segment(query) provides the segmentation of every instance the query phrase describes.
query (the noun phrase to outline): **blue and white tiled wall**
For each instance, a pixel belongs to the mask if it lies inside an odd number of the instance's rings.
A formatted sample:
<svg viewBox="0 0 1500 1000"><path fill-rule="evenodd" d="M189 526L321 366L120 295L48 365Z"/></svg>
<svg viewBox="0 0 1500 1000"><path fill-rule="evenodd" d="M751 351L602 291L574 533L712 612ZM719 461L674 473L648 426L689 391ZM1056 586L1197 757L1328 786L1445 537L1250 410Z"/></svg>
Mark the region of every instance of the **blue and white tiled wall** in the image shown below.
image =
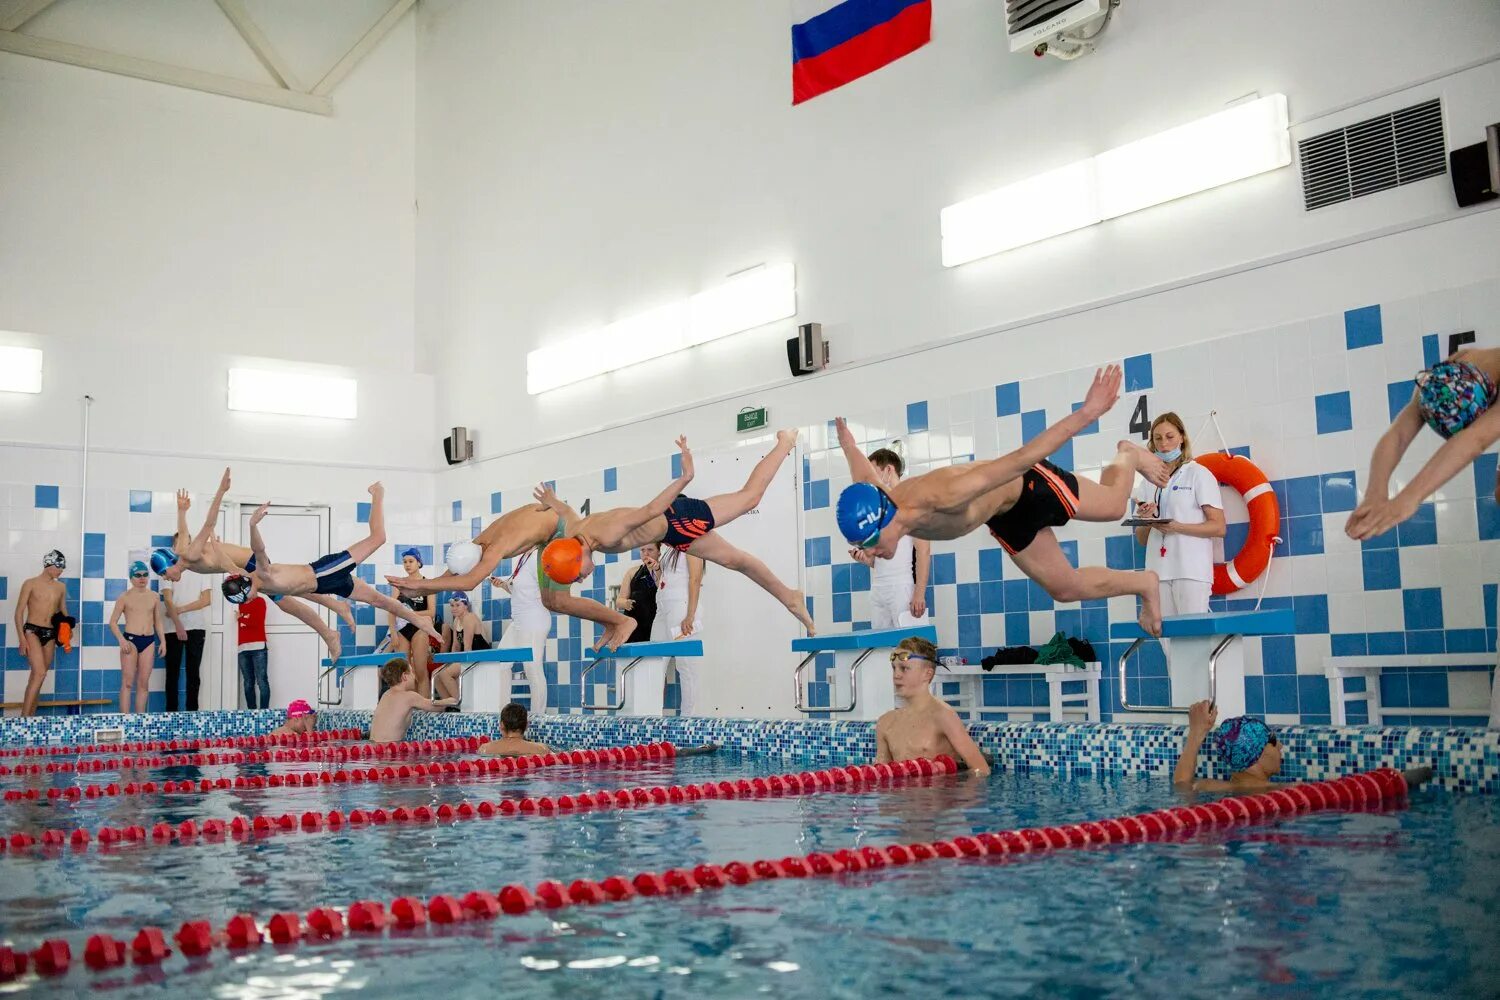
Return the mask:
<svg viewBox="0 0 1500 1000"><path fill-rule="evenodd" d="M1500 345L1500 283L1487 283L1394 302L1354 303L1338 314L1125 359L1125 394L1113 411L1052 456L1057 463L1093 478L1125 436L1141 405L1148 419L1170 409L1182 415L1199 453L1220 446L1207 417L1214 410L1229 447L1249 455L1273 482L1283 516L1281 545L1264 582L1264 605L1296 610L1296 633L1247 641L1245 653L1247 709L1282 724L1328 722L1332 712L1323 661L1326 657L1442 653L1473 657L1465 666L1387 670L1379 680L1387 722L1406 721L1400 709L1457 706L1450 716L1423 714L1413 723L1482 723L1496 643L1496 581L1500 581L1500 509L1495 502L1496 454L1486 454L1398 529L1364 544L1350 541L1341 529L1363 486L1371 451L1396 410L1410 398L1413 376L1473 333L1480 346ZM998 647L1046 642L1057 630L1088 639L1110 665L1122 649L1108 641L1109 625L1136 618L1133 597L1061 606L1026 578L984 531L965 539L935 545L928 597L944 653L975 663ZM1092 366L1025 381L993 384L938 397L913 384L909 398L846 416L865 451L898 442L912 472L1002 455L1079 405L1092 375ZM835 525L833 506L849 475L829 425L810 428L802 468L807 595L820 632L868 628L870 573L848 559ZM1073 523L1057 532L1071 563L1125 569L1143 566L1144 550L1119 526ZM983 677L980 719L1047 718L1045 687L1022 678ZM1130 665L1131 700L1167 702L1166 661L1158 645L1149 643ZM1439 446L1437 435L1423 432L1395 476L1398 489ZM1244 505L1230 496L1227 548L1236 552L1246 531ZM1100 692L1105 720L1120 708L1117 681L1108 669ZM1214 605L1217 609L1253 606L1262 580ZM1364 721L1362 703L1351 703L1350 723ZM996 370L1003 372L1003 337L996 347ZM812 697L827 699L826 685L815 684Z"/></svg>

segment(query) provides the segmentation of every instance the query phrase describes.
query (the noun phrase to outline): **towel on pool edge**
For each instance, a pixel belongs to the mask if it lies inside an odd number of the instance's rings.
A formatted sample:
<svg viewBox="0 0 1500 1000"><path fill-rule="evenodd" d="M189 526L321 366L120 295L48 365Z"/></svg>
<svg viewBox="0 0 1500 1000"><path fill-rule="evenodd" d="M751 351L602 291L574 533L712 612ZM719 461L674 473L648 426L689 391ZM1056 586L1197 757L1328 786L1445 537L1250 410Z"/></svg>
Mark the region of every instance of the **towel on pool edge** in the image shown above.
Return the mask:
<svg viewBox="0 0 1500 1000"><path fill-rule="evenodd" d="M1086 664L1074 650L1064 632L1056 632L1051 640L1038 650L1038 657L1036 662L1040 665L1057 664L1067 664L1082 668Z"/></svg>

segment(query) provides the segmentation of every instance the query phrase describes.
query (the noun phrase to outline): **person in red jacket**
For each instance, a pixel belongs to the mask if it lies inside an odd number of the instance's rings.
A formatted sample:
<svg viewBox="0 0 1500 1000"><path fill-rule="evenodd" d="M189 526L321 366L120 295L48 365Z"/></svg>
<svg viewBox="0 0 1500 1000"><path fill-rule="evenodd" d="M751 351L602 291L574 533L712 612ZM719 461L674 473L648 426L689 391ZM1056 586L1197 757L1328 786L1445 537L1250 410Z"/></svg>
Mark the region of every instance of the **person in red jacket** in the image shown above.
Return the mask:
<svg viewBox="0 0 1500 1000"><path fill-rule="evenodd" d="M238 664L243 686L245 707L251 709L270 707L270 692L268 676L268 655L265 626L268 601L258 594L254 599L238 606L237 614L238 630Z"/></svg>

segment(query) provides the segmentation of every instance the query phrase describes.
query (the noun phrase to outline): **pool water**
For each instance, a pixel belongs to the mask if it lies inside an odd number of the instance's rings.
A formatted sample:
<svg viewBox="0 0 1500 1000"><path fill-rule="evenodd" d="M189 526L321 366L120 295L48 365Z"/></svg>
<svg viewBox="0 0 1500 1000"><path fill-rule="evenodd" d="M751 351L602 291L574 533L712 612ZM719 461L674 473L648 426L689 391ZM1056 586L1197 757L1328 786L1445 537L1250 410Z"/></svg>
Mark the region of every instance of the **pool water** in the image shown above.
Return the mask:
<svg viewBox="0 0 1500 1000"><path fill-rule="evenodd" d="M76 967L62 980L26 978L0 988L66 994L105 987L113 996L312 997L355 991L393 997L436 985L448 996L781 996L785 997L1188 996L1500 996L1500 798L1420 792L1405 811L1318 814L1162 842L997 859L954 860L817 879L769 881L682 897L643 899L308 944L286 953L273 946L95 973L82 968L83 938L100 930L128 940L144 924L174 930L186 919L208 919L219 928L237 911L257 914L394 898L561 881L911 841L1141 812L1181 802L1163 779L1000 773L990 779L942 777L878 789L569 814L384 826L211 843L121 846L0 855L0 941L29 947L52 935L72 941ZM316 810L431 805L764 775L801 769L795 761L723 754L625 767L558 767L507 777L254 790L0 804L4 833ZM159 768L156 780L317 770L315 763ZM5 789L117 780L107 774L0 778Z"/></svg>

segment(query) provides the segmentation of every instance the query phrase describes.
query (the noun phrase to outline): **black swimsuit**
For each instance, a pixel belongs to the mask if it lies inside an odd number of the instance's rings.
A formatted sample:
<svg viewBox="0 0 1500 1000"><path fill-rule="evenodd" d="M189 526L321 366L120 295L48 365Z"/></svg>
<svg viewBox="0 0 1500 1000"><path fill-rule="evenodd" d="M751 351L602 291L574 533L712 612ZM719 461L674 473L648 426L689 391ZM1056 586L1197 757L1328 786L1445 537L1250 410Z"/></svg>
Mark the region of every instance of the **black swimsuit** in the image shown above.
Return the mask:
<svg viewBox="0 0 1500 1000"><path fill-rule="evenodd" d="M680 495L669 507L666 513L667 528L663 543L680 551L685 551L697 540L713 530L715 522L711 507L704 501Z"/></svg>
<svg viewBox="0 0 1500 1000"><path fill-rule="evenodd" d="M655 577L643 564L637 571L632 579L628 597L632 602L631 610L626 613L637 623L629 641L634 642L649 641L653 623L655 618L658 587Z"/></svg>
<svg viewBox="0 0 1500 1000"><path fill-rule="evenodd" d="M419 594L410 597L402 595L397 598L398 602L416 612L422 612L428 610L429 602L429 594ZM418 633L419 629L417 625L410 623L405 623L400 630L400 635L409 641Z"/></svg>
<svg viewBox="0 0 1500 1000"><path fill-rule="evenodd" d="M986 524L994 538L1012 555L1026 549L1041 530L1066 524L1076 513L1079 502L1077 478L1071 473L1045 460L1030 468L1023 476L1021 495L1010 509L989 519Z"/></svg>
<svg viewBox="0 0 1500 1000"><path fill-rule="evenodd" d="M37 637L38 641L44 646L56 640L56 633L55 628L39 626L29 623L24 624L24 631Z"/></svg>

